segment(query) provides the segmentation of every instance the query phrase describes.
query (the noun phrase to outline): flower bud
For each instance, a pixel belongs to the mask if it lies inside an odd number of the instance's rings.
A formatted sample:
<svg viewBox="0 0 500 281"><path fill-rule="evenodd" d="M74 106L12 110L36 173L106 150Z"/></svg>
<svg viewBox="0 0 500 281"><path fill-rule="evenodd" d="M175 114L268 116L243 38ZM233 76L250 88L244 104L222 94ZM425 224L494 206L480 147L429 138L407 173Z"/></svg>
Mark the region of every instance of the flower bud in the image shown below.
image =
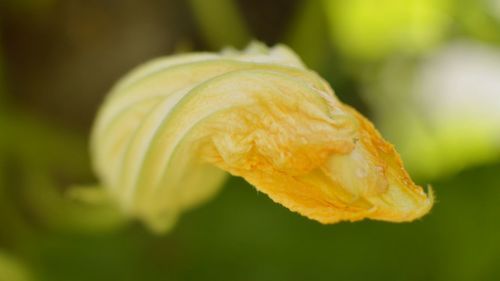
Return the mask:
<svg viewBox="0 0 500 281"><path fill-rule="evenodd" d="M138 68L119 82L100 109L92 134L92 154L96 173L115 201L131 216L144 220L155 230L163 231L171 227L182 212L207 200L217 192L228 174L242 177L273 200L298 213L323 223L333 223L344 220L354 221L366 218L390 221L409 221L424 215L432 207L433 199L411 181L393 147L381 138L369 121L337 99L329 85L315 73L305 68L300 60L289 48L279 45L270 49L260 44L251 44L245 51L225 50L219 54L205 53L181 55L158 59Z"/></svg>

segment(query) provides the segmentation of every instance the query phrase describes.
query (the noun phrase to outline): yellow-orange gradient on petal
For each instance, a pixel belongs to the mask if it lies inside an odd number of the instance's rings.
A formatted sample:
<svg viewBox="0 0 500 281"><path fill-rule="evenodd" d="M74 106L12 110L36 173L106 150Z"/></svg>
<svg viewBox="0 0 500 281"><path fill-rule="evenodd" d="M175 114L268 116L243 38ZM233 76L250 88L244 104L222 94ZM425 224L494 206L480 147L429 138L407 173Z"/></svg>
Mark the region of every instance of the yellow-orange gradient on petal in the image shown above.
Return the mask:
<svg viewBox="0 0 500 281"><path fill-rule="evenodd" d="M155 230L162 231L169 229L184 210L204 202L217 192L228 173L242 177L272 199L293 211L323 223L333 223L344 220L354 221L366 218L397 222L414 220L427 213L433 204L432 194L426 195L420 187L414 184L404 169L397 153L392 146L382 139L371 123L353 109L341 103L324 80L304 66L300 60L288 47L280 45L271 48L258 44L252 44L243 51L225 50L220 53L199 53L160 58L134 70L117 84L101 107L93 129L91 151L95 170L103 186L127 214L143 220Z"/></svg>

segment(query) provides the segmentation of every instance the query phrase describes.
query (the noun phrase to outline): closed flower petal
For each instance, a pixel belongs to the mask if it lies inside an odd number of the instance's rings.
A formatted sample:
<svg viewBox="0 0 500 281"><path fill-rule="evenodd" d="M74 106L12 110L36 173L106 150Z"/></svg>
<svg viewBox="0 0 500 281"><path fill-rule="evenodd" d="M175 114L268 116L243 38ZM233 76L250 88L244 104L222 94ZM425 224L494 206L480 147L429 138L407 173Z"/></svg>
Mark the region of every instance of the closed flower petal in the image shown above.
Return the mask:
<svg viewBox="0 0 500 281"><path fill-rule="evenodd" d="M366 218L396 222L413 220L427 213L433 204L433 199L411 181L393 147L382 139L371 123L353 109L341 103L335 96L329 85L315 73L305 68L299 58L286 46L267 47L260 44L252 44L243 52L227 49L218 54L204 53L181 55L157 59L131 72L116 85L100 109L92 134L92 156L96 173L111 195L126 213L143 220L157 231L165 231L171 227L182 212L207 200L217 192L228 174L242 177L273 200L291 210L323 223L333 223L344 220L356 221Z"/></svg>

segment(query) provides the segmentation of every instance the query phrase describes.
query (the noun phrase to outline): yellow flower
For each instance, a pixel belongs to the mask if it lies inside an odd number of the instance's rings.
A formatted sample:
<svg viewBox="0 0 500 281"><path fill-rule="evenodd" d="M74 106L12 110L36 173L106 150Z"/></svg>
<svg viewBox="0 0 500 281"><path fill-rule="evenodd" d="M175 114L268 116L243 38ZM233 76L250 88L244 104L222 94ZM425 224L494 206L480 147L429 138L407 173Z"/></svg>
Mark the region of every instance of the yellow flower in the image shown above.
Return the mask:
<svg viewBox="0 0 500 281"><path fill-rule="evenodd" d="M343 220L353 221L368 218L397 222L413 220L427 213L433 204L433 199L411 181L393 147L382 139L370 122L353 109L341 103L326 82L313 72L307 69L290 49L281 45L271 48L258 44L252 44L242 52L225 50L219 54L205 53L189 54L157 59L131 72L116 85L101 108L92 133L92 154L96 173L111 195L127 214L145 221L156 231L168 230L183 211L208 199L219 189L227 173L242 177L272 199L293 211L323 223L333 223Z"/></svg>

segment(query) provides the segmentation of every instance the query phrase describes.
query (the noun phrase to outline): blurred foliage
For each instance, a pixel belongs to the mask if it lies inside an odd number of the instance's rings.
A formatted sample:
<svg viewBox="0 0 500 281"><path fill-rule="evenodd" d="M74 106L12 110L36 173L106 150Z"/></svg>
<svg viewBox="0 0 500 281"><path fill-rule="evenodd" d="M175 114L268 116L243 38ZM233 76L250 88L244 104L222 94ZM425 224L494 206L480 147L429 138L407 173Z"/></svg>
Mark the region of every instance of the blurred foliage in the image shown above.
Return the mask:
<svg viewBox="0 0 500 281"><path fill-rule="evenodd" d="M463 41L450 44L422 60L418 61L410 58L396 59L385 64L377 74L366 82L365 95L371 104L381 128L385 135L398 145L411 170L418 176L428 178L437 178L452 174L462 169L479 164L496 162L500 157L500 110L500 99L498 95L500 88L500 81L496 78L500 73L500 52L495 48L476 43Z"/></svg>
<svg viewBox="0 0 500 281"><path fill-rule="evenodd" d="M0 4L0 8L9 9L10 12L25 12L27 11L36 14L44 13L53 6L56 1L54 0L3 0Z"/></svg>
<svg viewBox="0 0 500 281"><path fill-rule="evenodd" d="M11 281L25 281L32 280L24 267L16 261L11 258L4 253L0 252L0 280Z"/></svg>
<svg viewBox="0 0 500 281"><path fill-rule="evenodd" d="M495 44L500 44L500 32L498 31L500 27L500 17L498 1L494 0L488 1L460 0L456 0L454 5L456 14L455 17L458 24L463 33L468 37Z"/></svg>
<svg viewBox="0 0 500 281"><path fill-rule="evenodd" d="M436 45L442 38L449 21L447 14L449 0L408 0L404 1L392 0L373 1L369 0L335 1L324 0L325 6L329 20L331 35L343 53L356 59L367 60L381 59L393 53L419 54Z"/></svg>
<svg viewBox="0 0 500 281"><path fill-rule="evenodd" d="M210 1L198 0L190 0L191 6L199 27L208 45L212 48L217 50L230 45L239 48L243 48L251 38L248 29L243 21L235 4L232 0L214 0Z"/></svg>
<svg viewBox="0 0 500 281"><path fill-rule="evenodd" d="M431 215L417 222L405 224L392 224L381 222L342 223L335 225L321 225L293 213L275 204L264 195L256 193L251 186L239 179L230 180L224 190L214 201L184 216L173 232L165 236L154 236L140 226L135 225L118 232L98 236L53 234L45 236L32 246L33 263L43 280L171 280L417 280L497 280L499 275L498 264L500 257L500 225L496 216L500 211L498 186L500 181L497 175L500 165L480 167L461 174L455 178L433 183L441 198Z"/></svg>
<svg viewBox="0 0 500 281"><path fill-rule="evenodd" d="M449 0L257 1L230 0L114 1L7 0L0 2L0 201L0 280L209 280L483 280L500 280L500 225L498 221L500 193L500 140L498 123L490 122L487 133L477 132L475 124L485 121L467 117L472 125L464 126L462 111L439 118L440 110L423 104L421 77L458 41L477 42L500 54L500 1ZM114 208L91 189L78 189L88 200L75 200L68 188L75 183L94 183L87 153L87 134L98 104L114 81L134 65L153 57L179 50L215 50L227 45L241 47L256 34L275 34L266 41L287 43L301 55L306 63L330 81L339 97L368 114L401 152L411 171L421 183L431 183L436 191L438 202L430 215L412 224L391 224L376 222L346 223L324 226L298 216L275 204L239 179L231 179L220 196L211 203L184 216L172 233L157 238L139 225L126 222ZM485 67L472 84L469 99L485 97L477 93L495 85L492 67ZM468 51L452 69L465 68L474 56L473 51ZM283 23L284 28L264 17L267 11ZM500 96L492 94L486 102L491 106L500 100ZM430 101L443 99L432 92ZM450 78L444 74L438 81Z"/></svg>
<svg viewBox="0 0 500 281"><path fill-rule="evenodd" d="M7 170L14 170L12 174L6 175L4 185L9 186L17 186L22 188L17 195L23 198L29 206L32 217L36 218L49 226L82 230L104 227L109 228L110 221L121 220L116 209L111 207L90 205L90 206L69 200L63 190L71 184L70 178L79 178L90 174L87 166L81 165L88 162L85 141L82 137L47 124L34 117L25 114L11 113L8 119L2 120L1 126L8 134L2 140L7 152L7 156L13 160Z"/></svg>
<svg viewBox="0 0 500 281"><path fill-rule="evenodd" d="M296 13L290 24L285 41L285 43L293 47L294 50L301 55L301 57L310 68L320 70L325 70L327 61L326 58L331 55L331 43L324 37L327 32L326 19L326 15L323 10L323 6L321 1L302 1L297 9Z"/></svg>

